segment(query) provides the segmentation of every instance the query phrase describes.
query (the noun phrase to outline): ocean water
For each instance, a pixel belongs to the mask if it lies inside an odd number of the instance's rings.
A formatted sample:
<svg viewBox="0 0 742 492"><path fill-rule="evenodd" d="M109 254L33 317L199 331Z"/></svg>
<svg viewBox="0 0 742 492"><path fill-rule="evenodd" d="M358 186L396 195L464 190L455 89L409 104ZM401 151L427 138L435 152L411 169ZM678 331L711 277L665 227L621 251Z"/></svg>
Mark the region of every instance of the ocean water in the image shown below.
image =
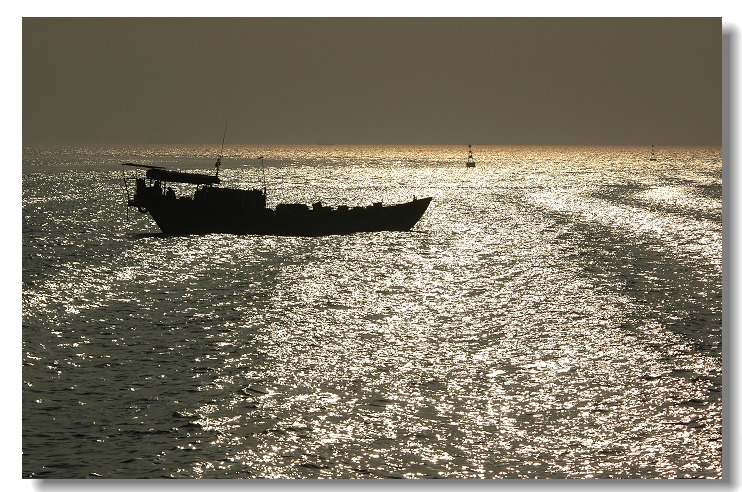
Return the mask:
<svg viewBox="0 0 742 492"><path fill-rule="evenodd" d="M31 478L722 478L722 169L720 148L657 148L658 161L650 162L647 147L474 147L477 168L465 169L467 146L227 146L220 175L229 187L267 186L269 206L287 202L363 205L432 196L431 206L412 231L312 238L218 235L163 237L149 216L126 210L121 163L129 161L211 173L218 146L32 147L23 149L22 312L22 475Z"/></svg>

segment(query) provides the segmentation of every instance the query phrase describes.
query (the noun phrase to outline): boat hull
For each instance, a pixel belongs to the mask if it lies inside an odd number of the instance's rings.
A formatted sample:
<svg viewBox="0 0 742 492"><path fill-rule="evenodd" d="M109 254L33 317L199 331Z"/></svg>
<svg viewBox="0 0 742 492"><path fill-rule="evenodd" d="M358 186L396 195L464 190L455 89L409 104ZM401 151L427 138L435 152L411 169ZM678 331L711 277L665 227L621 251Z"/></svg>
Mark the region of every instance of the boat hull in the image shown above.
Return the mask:
<svg viewBox="0 0 742 492"><path fill-rule="evenodd" d="M215 201L204 200L200 201L189 198L169 198L162 195L143 200L135 199L129 204L138 207L141 212L150 214L163 233L175 235L220 233L295 236L343 235L364 232L391 231L408 231L418 222L429 206L432 198L415 199L409 202L392 205L375 204L367 207L342 207L334 208L317 205L310 207L298 204L280 205L274 209L256 206L236 206Z"/></svg>

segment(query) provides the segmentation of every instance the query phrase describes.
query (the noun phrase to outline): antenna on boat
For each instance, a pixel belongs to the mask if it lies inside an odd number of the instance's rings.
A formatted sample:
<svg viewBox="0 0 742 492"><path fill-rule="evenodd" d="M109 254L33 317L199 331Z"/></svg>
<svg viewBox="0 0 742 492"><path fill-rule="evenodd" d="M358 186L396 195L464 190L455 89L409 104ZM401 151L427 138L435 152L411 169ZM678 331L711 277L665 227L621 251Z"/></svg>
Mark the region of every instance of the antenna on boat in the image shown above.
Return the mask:
<svg viewBox="0 0 742 492"><path fill-rule="evenodd" d="M224 131L222 144L221 151L215 164L216 170L216 177L218 177L222 156L223 158L223 152L227 126L228 121L229 120L225 121L225 127Z"/></svg>
<svg viewBox="0 0 742 492"><path fill-rule="evenodd" d="M266 185L266 181L265 168L263 160L264 160L264 155L261 154L261 155L257 158L261 160L261 167L263 186L263 192L265 195L267 186Z"/></svg>

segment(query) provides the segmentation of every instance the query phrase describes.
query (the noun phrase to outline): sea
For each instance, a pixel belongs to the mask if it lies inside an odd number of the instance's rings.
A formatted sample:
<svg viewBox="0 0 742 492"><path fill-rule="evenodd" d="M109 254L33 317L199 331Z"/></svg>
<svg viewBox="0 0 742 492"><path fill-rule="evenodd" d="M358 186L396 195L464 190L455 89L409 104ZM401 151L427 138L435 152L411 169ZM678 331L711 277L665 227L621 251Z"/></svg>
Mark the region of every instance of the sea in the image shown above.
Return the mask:
<svg viewBox="0 0 742 492"><path fill-rule="evenodd" d="M648 147L473 146L476 168L465 168L468 146L252 145L24 146L22 168L22 477L42 479L202 478L207 479L618 479L722 478L722 154L720 147L656 147L653 161ZM283 202L356 206L432 197L431 206L411 231L312 237L209 235L165 236L148 215L126 206L136 168L121 166L127 162L212 174L220 152L222 186L267 189L269 208Z"/></svg>

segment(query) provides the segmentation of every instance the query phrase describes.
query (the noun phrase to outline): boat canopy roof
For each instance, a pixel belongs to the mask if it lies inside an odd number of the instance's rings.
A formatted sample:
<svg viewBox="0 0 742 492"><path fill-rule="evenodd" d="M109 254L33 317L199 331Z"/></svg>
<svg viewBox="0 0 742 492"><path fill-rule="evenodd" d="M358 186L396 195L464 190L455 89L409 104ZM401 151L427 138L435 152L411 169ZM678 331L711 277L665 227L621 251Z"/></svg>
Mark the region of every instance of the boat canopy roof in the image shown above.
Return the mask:
<svg viewBox="0 0 742 492"><path fill-rule="evenodd" d="M122 166L127 166L144 168L153 169L165 169L165 168L161 166L157 166L141 164L137 164L129 162L125 163L123 163Z"/></svg>
<svg viewBox="0 0 742 492"><path fill-rule="evenodd" d="M194 173L190 173L174 171L170 171L163 168L151 168L146 173L146 177L166 182L172 182L196 184L216 184L220 183L220 179L216 176Z"/></svg>

